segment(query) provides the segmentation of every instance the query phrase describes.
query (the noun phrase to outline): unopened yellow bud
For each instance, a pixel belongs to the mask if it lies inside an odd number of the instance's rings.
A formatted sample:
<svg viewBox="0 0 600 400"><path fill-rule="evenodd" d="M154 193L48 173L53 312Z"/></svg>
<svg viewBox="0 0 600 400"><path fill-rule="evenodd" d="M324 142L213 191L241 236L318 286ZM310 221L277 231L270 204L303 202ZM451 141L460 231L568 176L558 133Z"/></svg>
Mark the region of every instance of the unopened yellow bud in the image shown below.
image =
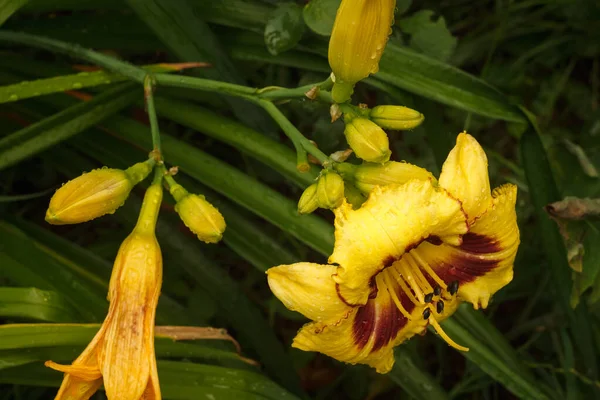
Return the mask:
<svg viewBox="0 0 600 400"><path fill-rule="evenodd" d="M317 195L317 183L311 185L306 189L305 189L300 198L298 204L298 213L303 214L311 213L317 209L319 205Z"/></svg>
<svg viewBox="0 0 600 400"><path fill-rule="evenodd" d="M413 179L418 179L422 180L435 179L431 173L425 169L408 163L390 161L383 164L374 164L366 163L356 167L353 169L354 185L361 191L367 194L371 192L375 186L383 186L391 184L403 184Z"/></svg>
<svg viewBox="0 0 600 400"><path fill-rule="evenodd" d="M153 161L147 161L134 165L126 170L103 168L86 173L68 182L56 191L51 199L45 218L48 223L56 225L71 224L86 222L104 215L114 213L126 200L132 188L149 174L153 166Z"/></svg>
<svg viewBox="0 0 600 400"><path fill-rule="evenodd" d="M328 209L333 209L338 207L341 205L344 198L344 182L341 176L335 172L325 170L321 175L317 183L317 198L319 206L320 207Z"/></svg>
<svg viewBox="0 0 600 400"><path fill-rule="evenodd" d="M378 163L382 163L388 161L391 154L388 137L384 130L369 119L359 117L352 119L346 123L346 127L344 133L348 143L356 155L358 157L366 161Z"/></svg>
<svg viewBox="0 0 600 400"><path fill-rule="evenodd" d="M328 59L334 75L334 85L332 91L333 100L338 103L349 101L355 83L378 71L379 62L391 31L395 5L395 0L342 0L338 9L329 45Z"/></svg>
<svg viewBox="0 0 600 400"><path fill-rule="evenodd" d="M175 209L184 223L193 233L197 235L198 239L206 243L216 243L221 240L226 227L225 221L221 213L210 203L201 195L189 194L181 185L175 184L170 187L170 192L177 201Z"/></svg>
<svg viewBox="0 0 600 400"><path fill-rule="evenodd" d="M415 110L402 106L384 105L382 106L376 106L371 110L370 115L371 120L381 127L386 129L403 130L413 129L418 126L423 122L424 118L423 114Z"/></svg>

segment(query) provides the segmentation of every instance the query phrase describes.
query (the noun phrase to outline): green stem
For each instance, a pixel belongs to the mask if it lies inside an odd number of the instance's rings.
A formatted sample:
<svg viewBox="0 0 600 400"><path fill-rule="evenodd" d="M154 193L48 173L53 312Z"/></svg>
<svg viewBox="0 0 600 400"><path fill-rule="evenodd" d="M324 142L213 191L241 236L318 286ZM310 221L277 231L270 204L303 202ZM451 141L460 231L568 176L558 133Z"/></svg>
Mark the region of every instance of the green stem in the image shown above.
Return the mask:
<svg viewBox="0 0 600 400"><path fill-rule="evenodd" d="M65 54L88 61L111 71L119 73L139 83L143 83L147 71L128 63L106 55L76 45L39 36L5 30L0 32L0 41L3 41L22 44L47 50Z"/></svg>
<svg viewBox="0 0 600 400"><path fill-rule="evenodd" d="M223 94L227 94L239 97L244 97L250 95L254 95L257 89L231 83L206 79L184 76L176 76L160 73L155 75L156 84L172 87L179 87L214 92L218 92Z"/></svg>
<svg viewBox="0 0 600 400"><path fill-rule="evenodd" d="M162 154L162 150L160 137L160 133L153 95L154 89L156 82L152 74L148 74L144 79L143 86L144 84L144 97L146 102L147 112L149 118L154 152L158 162L159 162L163 159Z"/></svg>
<svg viewBox="0 0 600 400"><path fill-rule="evenodd" d="M302 86L295 88L278 88L269 87L261 89L256 92L257 97L267 100L272 100L296 98L302 98L307 97L307 93L316 87L317 91L315 98L327 103L332 103L331 93L329 91L333 84L333 83L330 77L322 82Z"/></svg>
<svg viewBox="0 0 600 400"><path fill-rule="evenodd" d="M269 114L277 123L292 142L297 150L301 148L313 156L323 165L331 163L331 161L328 156L321 151L300 132L283 114L274 104L266 100L259 100L255 102L266 110Z"/></svg>

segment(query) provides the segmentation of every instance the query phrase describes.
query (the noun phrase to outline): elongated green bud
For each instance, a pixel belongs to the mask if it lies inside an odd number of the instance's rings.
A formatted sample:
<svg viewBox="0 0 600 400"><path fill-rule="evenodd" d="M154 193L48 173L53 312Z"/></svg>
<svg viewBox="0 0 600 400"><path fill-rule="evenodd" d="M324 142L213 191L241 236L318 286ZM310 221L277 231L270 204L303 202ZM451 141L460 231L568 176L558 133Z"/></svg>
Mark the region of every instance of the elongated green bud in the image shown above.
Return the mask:
<svg viewBox="0 0 600 400"><path fill-rule="evenodd" d="M319 205L317 197L317 183L311 185L306 189L305 189L300 198L298 204L298 212L301 214L306 214L311 213L317 209Z"/></svg>
<svg viewBox="0 0 600 400"><path fill-rule="evenodd" d="M45 218L48 223L56 225L71 224L86 222L104 215L113 213L124 203L133 187L149 175L154 165L154 160L148 160L134 165L126 170L103 168L88 172L68 182L56 191L51 199Z"/></svg>
<svg viewBox="0 0 600 400"><path fill-rule="evenodd" d="M398 130L405 130L412 129L420 125L424 120L424 115L415 110L402 106L385 105L381 106L376 106L371 110L370 115L371 120L382 128Z"/></svg>

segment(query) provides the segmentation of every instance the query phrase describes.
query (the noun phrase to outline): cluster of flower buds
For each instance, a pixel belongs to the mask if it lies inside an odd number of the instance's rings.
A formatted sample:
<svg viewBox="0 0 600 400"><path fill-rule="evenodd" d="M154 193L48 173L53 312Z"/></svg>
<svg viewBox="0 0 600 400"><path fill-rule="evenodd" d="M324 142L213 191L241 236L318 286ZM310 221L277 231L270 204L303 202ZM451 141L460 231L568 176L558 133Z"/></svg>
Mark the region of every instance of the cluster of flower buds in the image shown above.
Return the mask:
<svg viewBox="0 0 600 400"><path fill-rule="evenodd" d="M382 128L398 130L412 129L423 123L424 115L408 107L388 105L377 106L372 109L344 104L341 108L344 115L345 128L344 132L347 142L357 157L365 161L375 163L383 163L389 160L391 153L387 134Z"/></svg>
<svg viewBox="0 0 600 400"><path fill-rule="evenodd" d="M298 205L298 210L300 214L304 214L313 212L318 208L333 209L339 207L343 201L345 192L344 181L340 175L334 171L326 169L322 171L316 183L312 184L305 190L300 198Z"/></svg>

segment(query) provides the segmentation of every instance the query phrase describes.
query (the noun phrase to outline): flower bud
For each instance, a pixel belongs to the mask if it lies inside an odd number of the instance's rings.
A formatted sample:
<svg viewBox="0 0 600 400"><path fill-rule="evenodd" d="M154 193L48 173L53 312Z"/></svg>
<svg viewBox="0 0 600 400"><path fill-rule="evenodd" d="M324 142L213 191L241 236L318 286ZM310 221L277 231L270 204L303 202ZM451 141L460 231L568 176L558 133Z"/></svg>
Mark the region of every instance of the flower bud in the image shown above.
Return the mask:
<svg viewBox="0 0 600 400"><path fill-rule="evenodd" d="M176 200L175 211L177 212L184 223L193 233L197 235L198 239L206 243L216 243L220 241L226 228L225 220L219 211L201 195L189 194L181 185L175 184L170 187L170 192Z"/></svg>
<svg viewBox="0 0 600 400"><path fill-rule="evenodd" d="M379 62L391 31L395 5L395 0L342 0L338 9L330 40L328 53L329 63L334 75L334 85L332 91L333 100L338 103L349 101L355 83L378 71Z"/></svg>
<svg viewBox="0 0 600 400"><path fill-rule="evenodd" d="M320 207L328 209L333 209L338 207L341 205L344 198L344 182L341 176L335 172L324 170L322 173L317 182L317 199Z"/></svg>
<svg viewBox="0 0 600 400"><path fill-rule="evenodd" d="M427 180L431 179L435 179L431 173L425 169L408 163L390 161L383 164L374 164L366 163L356 167L353 169L354 185L361 191L366 194L370 193L376 186L383 186L391 184L403 184L413 179Z"/></svg>
<svg viewBox="0 0 600 400"><path fill-rule="evenodd" d="M423 114L415 110L402 106L384 105L382 106L376 106L371 110L370 115L371 120L381 127L386 129L403 130L413 129L418 126L423 122L424 118Z"/></svg>
<svg viewBox="0 0 600 400"><path fill-rule="evenodd" d="M51 199L45 218L48 223L56 225L71 224L86 222L104 215L114 213L126 200L132 188L149 174L153 166L153 161L146 161L134 165L126 170L103 168L88 172L68 182L56 191Z"/></svg>
<svg viewBox="0 0 600 400"><path fill-rule="evenodd" d="M298 212L301 214L306 214L311 213L317 209L319 205L317 195L317 185L316 183L309 186L302 194L299 200L298 205Z"/></svg>
<svg viewBox="0 0 600 400"><path fill-rule="evenodd" d="M388 161L391 154L388 137L381 127L368 119L359 117L353 119L346 123L346 127L344 133L348 143L356 155L358 157L366 161L380 163Z"/></svg>

